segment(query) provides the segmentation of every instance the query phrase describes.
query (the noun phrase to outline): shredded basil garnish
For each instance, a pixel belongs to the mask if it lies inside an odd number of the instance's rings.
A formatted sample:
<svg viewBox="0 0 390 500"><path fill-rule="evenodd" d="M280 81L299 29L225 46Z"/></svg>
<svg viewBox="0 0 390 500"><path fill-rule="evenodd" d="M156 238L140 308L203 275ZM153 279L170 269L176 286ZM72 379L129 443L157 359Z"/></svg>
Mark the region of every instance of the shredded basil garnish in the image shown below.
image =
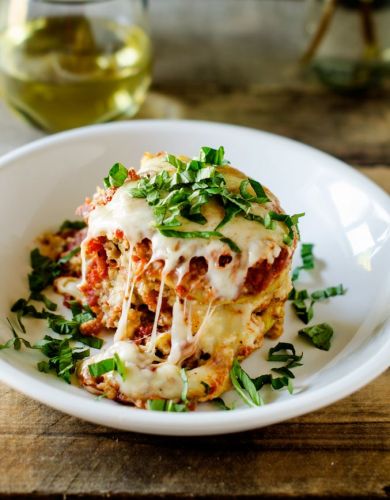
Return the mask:
<svg viewBox="0 0 390 500"><path fill-rule="evenodd" d="M88 369L90 374L94 377L99 377L104 374L109 372L114 371L118 372L122 379L125 380L127 372L126 373L126 368L125 364L116 352L113 357L104 359L95 363L88 364Z"/></svg>
<svg viewBox="0 0 390 500"><path fill-rule="evenodd" d="M69 220L65 220L61 225L58 232L62 232L68 230L80 230L86 227L87 226L85 222L81 220L71 221Z"/></svg>
<svg viewBox="0 0 390 500"><path fill-rule="evenodd" d="M246 404L250 406L259 406L264 404L259 392L263 386L270 385L275 390L279 390L286 387L291 395L293 391L292 379L295 377L291 369L302 365L301 361L304 353L298 355L293 345L289 343L281 342L269 350L268 361L287 362L286 366L270 369L282 377L275 377L271 374L266 374L251 378L242 368L236 359L234 360L232 368L230 372L230 377L234 388Z"/></svg>
<svg viewBox="0 0 390 500"><path fill-rule="evenodd" d="M124 165L120 163L115 163L111 168L107 177L104 178L104 185L106 189L112 187L119 187L123 185L126 180L128 176L128 171Z"/></svg>
<svg viewBox="0 0 390 500"><path fill-rule="evenodd" d="M233 410L233 408L228 406L221 397L219 397L211 400L211 402L216 404L221 410L228 411Z"/></svg>
<svg viewBox="0 0 390 500"><path fill-rule="evenodd" d="M314 244L308 243L303 243L301 249L300 256L301 254L302 264L294 269L292 275L292 281L296 281L299 277L300 271L303 270L309 270L314 269L314 259L313 250Z"/></svg>
<svg viewBox="0 0 390 500"><path fill-rule="evenodd" d="M308 340L316 347L322 350L328 351L331 346L331 340L333 336L333 328L329 324L325 323L319 324L304 328L299 330L298 334Z"/></svg>
<svg viewBox="0 0 390 500"><path fill-rule="evenodd" d="M230 378L234 388L241 398L247 405L252 407L261 406L263 402L260 395L257 390L252 380L246 372L242 368L236 358L233 363L232 367L230 371Z"/></svg>
<svg viewBox="0 0 390 500"><path fill-rule="evenodd" d="M327 299L335 296L344 295L347 291L341 283L339 285L326 288L321 290L317 290L309 294L307 290L297 290L293 288L288 296L289 300L292 300L292 305L298 318L302 320L305 324L309 323L313 317L314 311L314 304L319 301ZM309 303L306 301L310 299Z"/></svg>
<svg viewBox="0 0 390 500"><path fill-rule="evenodd" d="M48 372L52 370L61 378L68 383L70 383L71 374L74 373L77 362L81 359L87 358L90 354L89 349L79 349L81 348L71 346L69 338L61 339L57 339L46 335L43 339L34 344L33 349L39 349L50 360L46 361L42 361L38 363L38 367L39 371Z"/></svg>
<svg viewBox="0 0 390 500"><path fill-rule="evenodd" d="M71 258L80 253L80 246L78 246L74 248L68 253L64 256L60 258L57 262L59 264L64 264L68 262Z"/></svg>
<svg viewBox="0 0 390 500"><path fill-rule="evenodd" d="M225 178L217 168L226 164L223 147L216 149L208 147L202 147L198 158L185 162L171 154L167 154L166 161L175 168L176 172L171 175L165 170L151 177L142 177L130 191L131 196L138 198L144 198L153 209L157 229L166 237L203 237L200 233L213 233L213 231L202 232L202 231L185 232L186 236L176 234L172 228L176 228L182 225L182 217L203 226L207 221L202 212L202 207L212 199L224 208L224 216L215 229L216 233L235 217L240 216L261 223L268 229L275 229L274 220L280 221L287 226L287 233L283 239L286 244L291 245L294 239L294 230L297 226L298 220L303 214L298 214L291 216L270 212L263 217L251 213L252 203L264 204L270 201L262 185L256 180L249 178L242 181L239 187L239 193L232 192L227 188ZM230 240L224 240L234 252L238 252L238 246Z"/></svg>

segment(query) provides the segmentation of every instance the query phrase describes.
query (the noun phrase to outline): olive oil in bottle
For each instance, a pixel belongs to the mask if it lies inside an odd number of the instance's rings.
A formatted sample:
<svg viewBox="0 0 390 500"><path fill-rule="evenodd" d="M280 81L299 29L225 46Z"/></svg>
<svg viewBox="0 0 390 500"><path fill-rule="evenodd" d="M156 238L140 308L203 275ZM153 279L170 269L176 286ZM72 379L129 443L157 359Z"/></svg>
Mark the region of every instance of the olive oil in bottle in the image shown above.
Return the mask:
<svg viewBox="0 0 390 500"><path fill-rule="evenodd" d="M24 24L13 25L0 34L0 81L2 93L9 104L37 126L48 131L57 131L89 124L103 122L124 116L133 116L138 110L144 99L151 80L151 52L150 41L147 35L139 26L125 26L103 18L88 18L81 16L53 17L32 19Z"/></svg>

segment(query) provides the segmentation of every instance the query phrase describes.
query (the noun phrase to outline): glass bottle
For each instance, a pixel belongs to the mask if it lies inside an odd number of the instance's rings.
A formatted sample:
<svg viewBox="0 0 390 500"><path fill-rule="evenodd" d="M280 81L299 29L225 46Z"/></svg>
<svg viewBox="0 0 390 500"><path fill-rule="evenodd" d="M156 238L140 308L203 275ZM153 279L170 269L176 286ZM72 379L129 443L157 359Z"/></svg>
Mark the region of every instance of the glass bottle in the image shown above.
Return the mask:
<svg viewBox="0 0 390 500"><path fill-rule="evenodd" d="M58 131L89 124L105 122L124 116L131 117L136 113L144 100L151 81L151 46L146 23L146 0L8 0L0 3L0 88L6 102L35 125L47 131Z"/></svg>
<svg viewBox="0 0 390 500"><path fill-rule="evenodd" d="M313 69L322 82L338 90L361 90L379 82L383 77L390 74L390 0L307 0L306 30L309 36L307 47L302 60Z"/></svg>

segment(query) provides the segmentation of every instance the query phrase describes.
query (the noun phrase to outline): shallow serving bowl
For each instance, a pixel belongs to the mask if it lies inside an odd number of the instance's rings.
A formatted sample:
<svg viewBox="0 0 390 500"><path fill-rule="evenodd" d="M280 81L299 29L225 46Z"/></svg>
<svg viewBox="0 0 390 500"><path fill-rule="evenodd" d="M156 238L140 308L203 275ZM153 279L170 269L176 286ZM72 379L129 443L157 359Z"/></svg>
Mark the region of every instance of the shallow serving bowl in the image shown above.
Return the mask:
<svg viewBox="0 0 390 500"><path fill-rule="evenodd" d="M283 341L292 342L299 352L304 351L303 367L296 369L295 392L292 396L285 391L265 393L266 405L255 409L240 407L233 411L219 411L209 405L196 412L175 414L140 410L96 398L76 386L70 386L55 377L37 372L36 364L42 355L35 351L0 351L0 380L42 402L67 413L90 421L120 429L160 434L183 435L206 435L244 430L264 426L312 411L343 398L372 380L388 367L390 356L390 323L388 319L390 299L390 198L374 184L345 164L319 151L287 139L250 129L214 123L183 121L134 121L84 128L52 136L23 147L0 159L0 284L0 344L11 336L6 321L11 304L18 298L27 294L28 255L35 237L44 230L55 228L65 219L73 217L74 210L100 183L112 164L119 161L129 167L137 165L143 152L169 151L178 154L195 155L201 146L224 146L230 163L270 188L279 198L287 213L307 212L301 223L302 242L314 242L318 266L313 273L303 273L300 286L315 289L342 283L348 290L347 294L316 305L315 322L329 322L336 332L329 352L317 350L296 335L302 325L288 309ZM252 376L270 372L266 354L275 341L267 340L262 348L245 361L244 366ZM29 320L27 338L40 338L47 332L42 321Z"/></svg>

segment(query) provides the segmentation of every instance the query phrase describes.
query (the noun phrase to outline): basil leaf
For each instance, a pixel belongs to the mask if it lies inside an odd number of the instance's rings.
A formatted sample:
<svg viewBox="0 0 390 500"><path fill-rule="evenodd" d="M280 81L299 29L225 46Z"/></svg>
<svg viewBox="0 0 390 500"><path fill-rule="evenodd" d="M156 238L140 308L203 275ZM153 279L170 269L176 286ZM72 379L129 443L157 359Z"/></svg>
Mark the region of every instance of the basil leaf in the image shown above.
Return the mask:
<svg viewBox="0 0 390 500"><path fill-rule="evenodd" d="M298 318L302 320L307 325L313 317L314 311L314 306L315 302L339 295L344 295L347 290L341 284L336 286L326 288L322 290L318 290L310 294L311 301L308 306L305 301L309 296L307 290L303 290L297 291L294 287L291 291L288 298L293 301L292 304Z"/></svg>
<svg viewBox="0 0 390 500"><path fill-rule="evenodd" d="M224 150L223 146L220 146L217 150L210 147L202 147L201 149L199 158L201 162L203 162L207 164L218 165L223 165L224 157Z"/></svg>
<svg viewBox="0 0 390 500"><path fill-rule="evenodd" d="M166 237L172 237L188 239L199 238L204 239L219 238L223 242L227 244L234 252L240 253L241 251L240 249L231 239L223 237L221 233L217 231L180 231L171 229L164 226L158 226L159 231Z"/></svg>
<svg viewBox="0 0 390 500"><path fill-rule="evenodd" d="M291 370L286 366L284 367L274 368L270 369L275 372L285 376L288 378L295 378L295 376Z"/></svg>
<svg viewBox="0 0 390 500"><path fill-rule="evenodd" d="M230 371L230 378L233 385L236 391L247 405L254 407L262 405L263 403L259 394L257 391L255 386L248 374L244 371L237 360L235 359L233 363L232 367Z"/></svg>
<svg viewBox="0 0 390 500"><path fill-rule="evenodd" d="M125 362L119 357L118 353L115 353L114 355L115 365L115 369L120 375L123 381L127 380L126 379L127 374Z"/></svg>
<svg viewBox="0 0 390 500"><path fill-rule="evenodd" d="M256 202L260 204L268 202L270 200L266 194L263 187L262 186L259 182L251 178L248 178L249 182L253 190L255 191L256 195Z"/></svg>
<svg viewBox="0 0 390 500"><path fill-rule="evenodd" d="M99 377L104 374L115 370L116 364L115 359L113 358L107 358L98 362L89 364L88 367L89 373L94 377Z"/></svg>
<svg viewBox="0 0 390 500"><path fill-rule="evenodd" d="M302 245L300 255L301 253L302 264L294 269L292 275L292 281L296 281L299 277L300 271L303 270L309 270L314 269L314 259L313 250L314 244L308 243L303 243Z"/></svg>
<svg viewBox="0 0 390 500"><path fill-rule="evenodd" d="M216 231L182 231L174 230L167 228L163 226L158 226L159 231L166 237L172 237L190 239L196 238L209 239L214 237L219 238L223 237L223 235Z"/></svg>
<svg viewBox="0 0 390 500"><path fill-rule="evenodd" d="M87 225L84 221L80 220L72 221L69 220L65 220L61 225L58 232L62 232L68 230L80 230L86 227Z"/></svg>
<svg viewBox="0 0 390 500"><path fill-rule="evenodd" d="M299 330L298 334L303 337L310 341L314 346L322 350L328 351L331 346L331 340L333 336L333 328L329 324L325 323L321 323L313 326L304 328Z"/></svg>
<svg viewBox="0 0 390 500"><path fill-rule="evenodd" d="M72 257L80 253L80 246L78 246L74 248L68 253L64 256L60 258L57 262L59 264L64 264L68 262Z"/></svg>
<svg viewBox="0 0 390 500"><path fill-rule="evenodd" d="M228 411L234 409L228 406L227 406L223 399L220 397L216 398L214 398L211 402L216 404L221 410Z"/></svg>
<svg viewBox="0 0 390 500"><path fill-rule="evenodd" d="M30 254L30 258L32 270L28 276L30 292L39 292L51 284L55 278L59 276L61 272L60 268L56 262L48 257L42 255L36 247Z"/></svg>
<svg viewBox="0 0 390 500"><path fill-rule="evenodd" d="M153 411L165 411L166 405L166 400L160 399L152 399L147 401L147 409Z"/></svg>
<svg viewBox="0 0 390 500"><path fill-rule="evenodd" d="M74 320L66 320L63 316L59 315L51 315L48 319L48 325L50 329L57 333L61 335L75 335L79 333L79 328L80 324Z"/></svg>
<svg viewBox="0 0 390 500"><path fill-rule="evenodd" d="M153 399L147 401L147 409L154 411L178 412L184 412L188 411L186 405L179 403L175 403L174 401L170 400Z"/></svg>
<svg viewBox="0 0 390 500"><path fill-rule="evenodd" d="M128 171L124 165L120 163L115 163L111 168L108 175L104 180L104 184L106 188L111 187L121 187L127 179L128 175Z"/></svg>
<svg viewBox="0 0 390 500"><path fill-rule="evenodd" d="M268 355L268 361L279 361L283 362L288 361L299 361L303 358L303 353L297 356L295 348L291 343L280 342L275 346L270 349ZM282 354L274 354L282 351L285 352Z"/></svg>
<svg viewBox="0 0 390 500"><path fill-rule="evenodd" d="M183 383L183 386L181 394L181 401L185 403L186 405L188 402L187 396L188 392L188 379L187 375L186 370L185 368L181 368L180 373L181 378Z"/></svg>
<svg viewBox="0 0 390 500"><path fill-rule="evenodd" d="M57 375L68 383L70 383L71 374L75 372L76 363L80 360L90 355L89 349L80 350L71 346L68 338L61 340L46 335L43 339L34 344L33 348L40 350L50 360L37 363L38 370L46 372L53 370Z"/></svg>
<svg viewBox="0 0 390 500"><path fill-rule="evenodd" d="M229 238L223 237L219 240L227 244L231 250L237 253L241 253L241 250L236 243Z"/></svg>
<svg viewBox="0 0 390 500"><path fill-rule="evenodd" d="M50 311L54 311L57 309L57 305L53 302L46 296L42 293L32 292L29 299L43 302L46 308Z"/></svg>
<svg viewBox="0 0 390 500"><path fill-rule="evenodd" d="M339 285L326 288L326 289L316 291L311 294L311 298L316 301L323 300L332 297L345 294L347 290L345 289L344 288L342 284L339 284Z"/></svg>
<svg viewBox="0 0 390 500"><path fill-rule="evenodd" d="M77 341L84 344L96 349L101 349L104 343L103 339L100 338L95 336L83 335L77 333L72 336L72 340Z"/></svg>
<svg viewBox="0 0 390 500"><path fill-rule="evenodd" d="M181 160L173 155L169 154L168 154L166 158L166 161L173 166L178 169L179 172L184 171L186 168L186 163Z"/></svg>
<svg viewBox="0 0 390 500"><path fill-rule="evenodd" d="M241 208L231 203L229 203L223 208L225 209L225 213L223 218L217 226L216 225L215 231L217 231L224 226L234 218L237 214L241 212Z"/></svg>
<svg viewBox="0 0 390 500"><path fill-rule="evenodd" d="M314 313L314 311L313 307L315 302L313 301L308 305L303 301L299 300L295 300L292 304L293 307L297 316L303 323L307 324L312 320Z"/></svg>

